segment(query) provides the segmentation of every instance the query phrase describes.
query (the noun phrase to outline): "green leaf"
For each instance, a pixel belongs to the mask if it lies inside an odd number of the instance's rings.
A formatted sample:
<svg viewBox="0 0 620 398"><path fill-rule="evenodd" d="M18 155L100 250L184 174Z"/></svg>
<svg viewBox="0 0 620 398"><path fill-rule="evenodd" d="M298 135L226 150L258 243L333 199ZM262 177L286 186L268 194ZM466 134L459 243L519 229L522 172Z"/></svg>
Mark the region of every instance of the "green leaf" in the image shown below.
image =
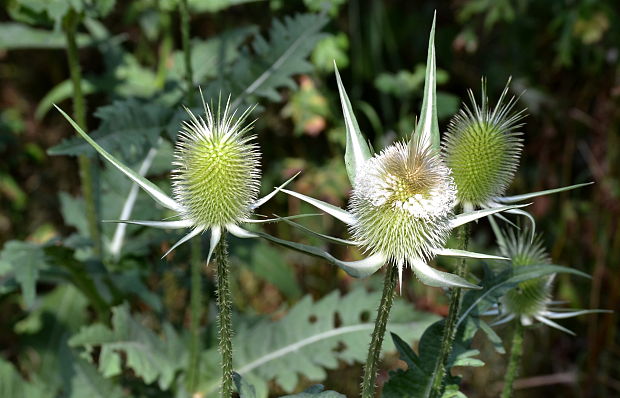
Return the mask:
<svg viewBox="0 0 620 398"><path fill-rule="evenodd" d="M55 395L47 386L36 383L26 382L20 375L11 363L0 358L0 397L15 398L53 398Z"/></svg>
<svg viewBox="0 0 620 398"><path fill-rule="evenodd" d="M233 6L259 1L262 0L188 0L188 4L190 9L193 13L202 13L207 12L212 13L216 13L223 10Z"/></svg>
<svg viewBox="0 0 620 398"><path fill-rule="evenodd" d="M346 398L346 396L335 391L329 390L324 392L324 386L319 384L310 387L304 391L298 394L282 396L281 398Z"/></svg>
<svg viewBox="0 0 620 398"><path fill-rule="evenodd" d="M115 153L120 152L125 160L131 163L143 159L149 149L156 146L160 135L168 125L172 112L169 108L154 102L143 102L133 99L116 101L109 105L98 108L94 115L101 120L100 127L89 136L107 151ZM91 145L79 137L73 137L47 150L50 155L70 155L74 156L83 154L94 155L95 151Z"/></svg>
<svg viewBox="0 0 620 398"><path fill-rule="evenodd" d="M84 132L78 124L62 110L56 106L58 110L69 122L83 139L87 141L102 156L124 174L137 184L157 202L163 206L172 210L178 210L179 206L176 202L166 194L158 187L126 166L95 142L88 134Z"/></svg>
<svg viewBox="0 0 620 398"><path fill-rule="evenodd" d="M53 31L35 28L19 23L0 23L0 50L37 49L63 49L66 45L66 39L64 34L60 31ZM92 42L92 40L87 34L78 34L76 39L79 47L89 46Z"/></svg>
<svg viewBox="0 0 620 398"><path fill-rule="evenodd" d="M68 79L54 86L39 102L35 111L35 118L42 119L53 106L54 103L59 103L73 96L73 85L71 80ZM81 88L84 95L88 95L93 93L98 89L92 81L87 78L82 78L81 83Z"/></svg>
<svg viewBox="0 0 620 398"><path fill-rule="evenodd" d="M64 382L61 389L66 392L62 397L71 398L82 398L86 397L93 398L120 398L127 397L120 386L112 380L104 378L92 364L84 359L79 357L70 349L65 346L61 348L60 358L61 356L60 369Z"/></svg>
<svg viewBox="0 0 620 398"><path fill-rule="evenodd" d="M36 285L40 270L48 267L44 251L42 247L33 243L12 240L6 243L0 254L0 269L4 271L2 276L5 278L11 276L20 284L22 291L25 307L31 308L34 304L36 296Z"/></svg>
<svg viewBox="0 0 620 398"><path fill-rule="evenodd" d="M251 385L237 373L235 371L233 374L233 379L235 386L240 398L256 398L256 392L255 387Z"/></svg>
<svg viewBox="0 0 620 398"><path fill-rule="evenodd" d="M231 72L226 78L225 87L217 84L210 86L209 93L214 94L220 92L231 92L236 98L233 104L233 108L237 107L249 96L254 96L264 97L276 102L280 101L281 97L277 90L282 87L295 88L296 84L291 76L312 71L313 67L307 58L318 40L322 37L320 31L328 20L325 16L313 14L300 14L293 17L285 17L283 21L275 19L269 32L268 39L260 35L256 36L253 41L250 49L245 49L242 55L234 64ZM254 55L250 56L250 50Z"/></svg>
<svg viewBox="0 0 620 398"><path fill-rule="evenodd" d="M289 299L297 299L301 297L302 293L296 278L295 270L285 260L282 256L281 252L272 247L256 241L257 240L244 240L244 245L236 245L231 252L234 256L238 258L260 278L272 284L276 287Z"/></svg>
<svg viewBox="0 0 620 398"><path fill-rule="evenodd" d="M437 109L436 82L436 66L434 40L435 31L436 15L434 16L429 38L425 79L424 94L421 113L416 129L412 138L418 139L425 145L429 145L437 151L440 149L440 135L438 126Z"/></svg>
<svg viewBox="0 0 620 398"><path fill-rule="evenodd" d="M113 308L112 329L100 324L94 324L83 328L69 340L69 345L73 347L84 347L89 351L96 346L100 347L99 370L108 377L114 376L121 373L120 359L121 352L126 358L126 365L147 384L157 381L160 388L166 390L170 387L175 377L175 373L183 367L185 362L184 357L185 353L177 335L170 325L164 324L164 338L158 336L130 315L128 305L124 305Z"/></svg>
<svg viewBox="0 0 620 398"><path fill-rule="evenodd" d="M346 148L344 158L348 176L351 184L354 184L358 169L363 166L366 160L372 156L371 151L362 134L352 109L351 104L343 85L336 65L335 70L339 92L345 122L346 132Z"/></svg>
<svg viewBox="0 0 620 398"><path fill-rule="evenodd" d="M234 342L234 369L245 378L251 376L255 378L254 385L259 391L259 381L264 389L267 382L273 380L287 392L292 391L298 383L300 374L311 380L318 381L324 380L326 376L326 369L336 369L341 361L348 363L365 361L371 332L374 327L373 319L380 296L380 292L369 293L362 287L342 296L336 291L314 303L309 295L299 302L282 318L276 321L265 319L253 325L245 324L238 326ZM387 329L402 336L406 341L416 340L426 326L436 318L430 314L417 312L400 298L396 298ZM206 396L214 395L219 386L219 354L214 348L206 352L202 379L203 383L200 389ZM394 345L387 340L383 348L385 353L394 350Z"/></svg>

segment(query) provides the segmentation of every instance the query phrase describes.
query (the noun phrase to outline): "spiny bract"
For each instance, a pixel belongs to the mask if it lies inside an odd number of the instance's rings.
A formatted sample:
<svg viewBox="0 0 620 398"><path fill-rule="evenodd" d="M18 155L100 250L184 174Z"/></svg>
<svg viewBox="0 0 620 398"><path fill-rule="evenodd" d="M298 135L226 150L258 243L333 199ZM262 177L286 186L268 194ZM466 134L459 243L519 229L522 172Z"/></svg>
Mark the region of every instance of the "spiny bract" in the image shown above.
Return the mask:
<svg viewBox="0 0 620 398"><path fill-rule="evenodd" d="M553 277L547 276L528 280L520 283L514 288L507 292L502 301L505 308L506 312L519 316L532 317L544 311L551 297L551 284ZM535 265L550 264L550 259L544 248L541 237L538 235L532 243L529 238L530 234L527 232L517 235L511 229L505 240L505 244L500 247L502 254L511 259L511 263L513 267L517 267Z"/></svg>
<svg viewBox="0 0 620 398"><path fill-rule="evenodd" d="M458 190L458 199L460 203L479 206L504 193L517 169L522 148L521 133L516 131L521 125L517 124L524 116L524 111L510 113L517 100L513 97L506 104L502 104L508 90L508 84L502 93L495 108L489 109L486 93L486 84L483 79L481 105L479 108L471 90L469 94L473 110L466 105L450 122L443 146L447 165L452 171Z"/></svg>
<svg viewBox="0 0 620 398"><path fill-rule="evenodd" d="M351 226L352 235L366 250L387 255L400 269L403 263L410 259L426 260L433 257L432 250L443 246L450 231L449 218L456 199L456 189L449 170L442 162L439 156L429 148L412 141L409 145L402 143L392 145L368 160L359 171L354 184L350 207L350 211L358 221Z"/></svg>
<svg viewBox="0 0 620 398"><path fill-rule="evenodd" d="M231 114L228 100L223 113L218 103L216 115L205 103L205 118L197 117L188 109L191 120L184 123L175 148L175 158L173 174L173 191L175 198L182 206L182 218L192 220L195 226L208 227L237 223L250 215L252 205L256 200L260 186L260 156L257 145L251 141L255 138L246 134L253 126L244 124L250 110L245 111L240 117L235 118L235 111Z"/></svg>

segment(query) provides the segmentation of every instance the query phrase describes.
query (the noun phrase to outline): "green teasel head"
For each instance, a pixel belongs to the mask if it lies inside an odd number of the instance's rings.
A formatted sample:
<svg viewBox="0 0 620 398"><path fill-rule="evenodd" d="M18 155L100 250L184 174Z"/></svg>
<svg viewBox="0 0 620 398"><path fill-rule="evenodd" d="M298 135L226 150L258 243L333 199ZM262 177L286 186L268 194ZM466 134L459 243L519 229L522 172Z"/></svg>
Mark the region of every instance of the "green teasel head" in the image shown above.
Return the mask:
<svg viewBox="0 0 620 398"><path fill-rule="evenodd" d="M252 109L248 109L239 116L230 109L230 97L223 110L220 97L215 111L203 101L205 117L196 116L187 108L191 120L183 123L183 128L179 133L175 149L172 175L173 181L173 192L175 199L182 207L181 218L193 221L194 226L210 227L236 224L250 215L260 189L260 154L253 135L247 135L253 124L245 122Z"/></svg>
<svg viewBox="0 0 620 398"><path fill-rule="evenodd" d="M433 257L433 249L443 247L450 231L450 219L456 200L456 188L449 171L436 151L412 139L410 144L399 142L390 146L366 161L357 174L354 184L349 209L357 221L351 227L351 232L356 241L367 251L374 253L383 253L401 269L403 264L413 259L427 260Z"/></svg>
<svg viewBox="0 0 620 398"><path fill-rule="evenodd" d="M541 313L545 310L551 298L551 292L553 277L554 275L527 280L522 282L506 293L502 300L504 306L506 311L515 315L523 317L532 317ZM509 258L513 267L518 267L536 265L551 264L551 260L545 249L540 234L531 241L531 233L525 230L517 234L511 229L506 235L504 241L500 246L501 254Z"/></svg>
<svg viewBox="0 0 620 398"><path fill-rule="evenodd" d="M523 125L519 123L525 116L525 110L512 112L518 98L512 97L506 102L510 78L495 107L490 108L487 97L486 80L483 78L481 86L481 102L478 106L472 90L468 92L472 107L465 105L450 121L443 145L447 167L451 168L458 191L458 199L460 203L475 206L481 206L493 198L503 194L512 180L518 166L523 144L518 129Z"/></svg>

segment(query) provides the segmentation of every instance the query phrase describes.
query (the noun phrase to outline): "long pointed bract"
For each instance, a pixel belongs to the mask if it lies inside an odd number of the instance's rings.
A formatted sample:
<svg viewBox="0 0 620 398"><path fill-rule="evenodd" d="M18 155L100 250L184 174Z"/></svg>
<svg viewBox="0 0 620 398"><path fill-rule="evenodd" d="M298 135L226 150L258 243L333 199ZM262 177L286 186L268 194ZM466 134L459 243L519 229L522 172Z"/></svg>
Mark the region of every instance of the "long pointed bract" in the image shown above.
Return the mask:
<svg viewBox="0 0 620 398"><path fill-rule="evenodd" d="M458 288L481 289L481 287L475 285L456 275L445 272L439 271L431 267L423 261L418 259L410 259L409 261L416 275L424 284L435 287Z"/></svg>
<svg viewBox="0 0 620 398"><path fill-rule="evenodd" d="M285 189L281 189L281 191L298 198L312 205L321 210L322 210L336 218L349 225L355 224L355 218L349 212L345 210L330 204L314 198L292 191Z"/></svg>
<svg viewBox="0 0 620 398"><path fill-rule="evenodd" d="M429 146L438 151L440 147L440 138L437 115L436 92L436 65L434 39L436 19L436 13L435 13L429 37L425 78L424 94L420 118L413 136L418 139L425 148Z"/></svg>
<svg viewBox="0 0 620 398"><path fill-rule="evenodd" d="M155 185L126 166L100 146L82 130L78 124L60 108L58 106L54 105L59 112L65 117L78 133L84 139L100 154L120 171L137 184L157 202L163 206L172 210L179 211L180 207L176 202L162 191Z"/></svg>
<svg viewBox="0 0 620 398"><path fill-rule="evenodd" d="M352 109L350 102L343 85L337 68L334 61L335 73L345 122L346 134L346 147L344 159L348 176L351 184L354 184L358 168L362 166L365 161L371 157L371 151L364 139Z"/></svg>

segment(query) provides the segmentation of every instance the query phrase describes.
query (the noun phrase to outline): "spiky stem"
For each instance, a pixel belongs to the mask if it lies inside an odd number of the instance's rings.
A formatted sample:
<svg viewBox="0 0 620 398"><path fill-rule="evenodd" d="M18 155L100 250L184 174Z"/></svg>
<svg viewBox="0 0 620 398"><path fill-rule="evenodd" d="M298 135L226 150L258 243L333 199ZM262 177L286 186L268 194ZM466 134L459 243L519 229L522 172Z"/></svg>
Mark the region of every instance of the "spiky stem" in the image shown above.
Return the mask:
<svg viewBox="0 0 620 398"><path fill-rule="evenodd" d="M443 381L446 374L446 366L451 352L457 329L457 322L462 300L462 289L458 288L454 288L451 292L449 309L449 313L444 325L443 335L440 350L433 374L431 386L431 398L440 398L443 387ZM463 250L467 250L469 238L469 226L466 224L459 228L459 234L458 238L460 243L459 247ZM465 257L458 260L456 274L461 277L465 277L468 271Z"/></svg>
<svg viewBox="0 0 620 398"><path fill-rule="evenodd" d="M226 237L223 235L216 249L217 275L217 303L219 311L218 321L219 335L219 347L222 359L222 374L221 397L228 398L232 397L233 389L232 343L232 336L233 332L232 325L232 301L229 280L229 266L227 256L227 246Z"/></svg>
<svg viewBox="0 0 620 398"><path fill-rule="evenodd" d="M198 383L198 376L200 373L200 354L202 347L200 336L200 323L202 316L202 308L203 304L201 270L203 264L201 260L201 240L196 238L191 240L191 285L190 308L191 312L190 329L191 340L190 341L190 356L187 371L187 387L189 392L193 394L197 391Z"/></svg>
<svg viewBox="0 0 620 398"><path fill-rule="evenodd" d="M384 287L382 297L377 311L377 315L369 349L366 363L364 367L364 372L362 386L362 398L373 398L375 394L375 382L381 351L382 344L388 321L390 312L393 302L397 280L397 267L388 264L384 281Z"/></svg>
<svg viewBox="0 0 620 398"><path fill-rule="evenodd" d="M514 387L514 382L519 373L523 349L524 327L518 318L515 323L515 324L509 361L506 373L504 380L504 384L501 396L501 398L509 398L513 397Z"/></svg>
<svg viewBox="0 0 620 398"><path fill-rule="evenodd" d="M86 109L84 97L81 84L82 77L76 37L77 33L77 27L79 23L79 15L71 9L65 18L64 24L64 28L67 45L67 58L73 89L73 116L75 121L82 129L87 130L86 121ZM91 159L84 155L80 155L78 159L81 187L86 207L86 211L89 234L94 246L94 253L96 257L100 258L102 253L101 236L99 227L93 175L94 171L94 165Z"/></svg>
<svg viewBox="0 0 620 398"><path fill-rule="evenodd" d="M193 97L193 73L191 61L190 33L189 12L187 0L181 0L179 4L179 8L181 19L181 23L182 43L184 56L185 70L185 76L187 88L186 96L188 101L188 105L192 107Z"/></svg>

